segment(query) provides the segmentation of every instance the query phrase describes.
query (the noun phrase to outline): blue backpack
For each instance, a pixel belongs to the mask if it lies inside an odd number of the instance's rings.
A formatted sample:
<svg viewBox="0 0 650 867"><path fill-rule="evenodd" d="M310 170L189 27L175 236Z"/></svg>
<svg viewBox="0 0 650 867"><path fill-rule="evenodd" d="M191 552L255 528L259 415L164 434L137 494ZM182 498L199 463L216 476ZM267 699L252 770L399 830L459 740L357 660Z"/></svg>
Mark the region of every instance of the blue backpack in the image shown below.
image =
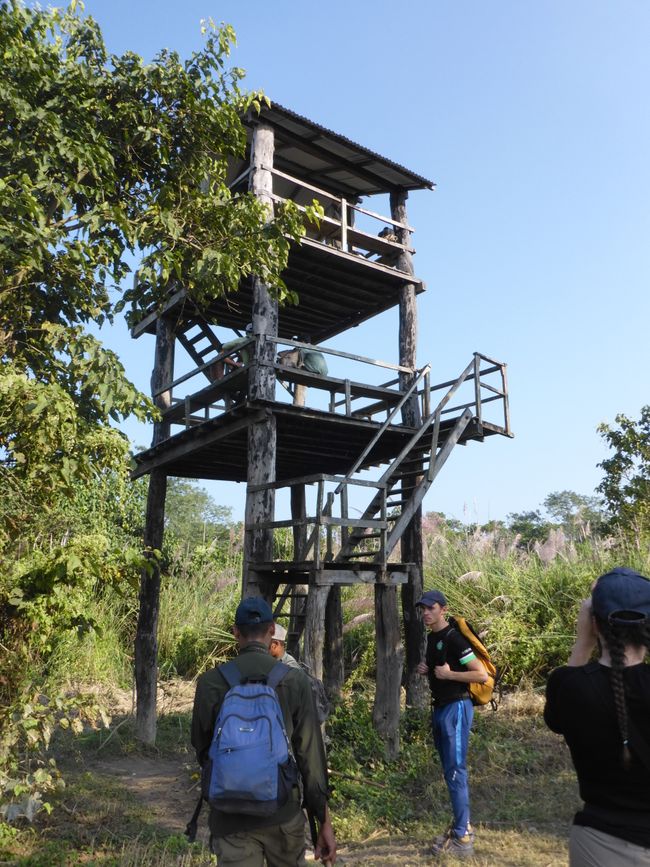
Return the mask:
<svg viewBox="0 0 650 867"><path fill-rule="evenodd" d="M244 680L235 662L231 661L218 668L229 686L216 719L212 741L202 773L202 796L213 808L222 812L264 816L273 814L286 803L298 778L296 765L286 731L276 688L290 670L289 666L277 661L266 678Z"/></svg>

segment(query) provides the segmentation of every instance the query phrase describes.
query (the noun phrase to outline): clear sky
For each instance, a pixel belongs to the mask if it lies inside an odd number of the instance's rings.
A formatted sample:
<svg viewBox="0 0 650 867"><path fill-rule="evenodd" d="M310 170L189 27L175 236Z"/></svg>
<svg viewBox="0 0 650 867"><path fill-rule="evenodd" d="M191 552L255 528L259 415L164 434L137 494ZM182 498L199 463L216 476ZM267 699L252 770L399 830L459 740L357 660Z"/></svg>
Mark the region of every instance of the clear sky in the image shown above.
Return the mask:
<svg viewBox="0 0 650 867"><path fill-rule="evenodd" d="M648 381L650 178L650 4L645 0L410 0L400 3L377 0L332 0L324 4L294 0L86 0L86 11L100 22L110 51L134 50L149 59L163 46L187 55L201 45L199 20L209 16L233 24L239 38L233 61L247 70L246 86L263 89L272 99L436 181L437 190L412 193L408 202L418 276L426 281L427 293L420 297L419 363L431 362L434 382L456 377L476 350L508 363L513 439L495 438L454 451L423 506L468 521L505 517L508 513L537 508L549 492L566 489L590 495L602 476L597 464L608 454L595 426L621 412L635 417L649 400ZM360 327L342 348L395 362L397 353L396 318L391 314ZM118 328L104 340L119 352L133 381L146 390L154 350L148 337L130 342ZM242 516L244 485L208 485L215 498ZM131 424L124 428L137 446L149 444L151 432Z"/></svg>

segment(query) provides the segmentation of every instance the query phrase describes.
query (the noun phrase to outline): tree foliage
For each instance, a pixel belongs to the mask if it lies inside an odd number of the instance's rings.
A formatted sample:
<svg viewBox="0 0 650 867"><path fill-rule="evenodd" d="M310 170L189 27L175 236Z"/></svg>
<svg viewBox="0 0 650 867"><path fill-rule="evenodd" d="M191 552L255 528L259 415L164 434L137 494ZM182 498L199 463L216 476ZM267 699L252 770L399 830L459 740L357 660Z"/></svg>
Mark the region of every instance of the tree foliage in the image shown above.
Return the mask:
<svg viewBox="0 0 650 867"><path fill-rule="evenodd" d="M142 416L151 405L128 383L118 359L85 331L87 323L108 321L127 304L131 318L165 298L171 284L178 281L198 303L238 288L241 277L255 272L280 298L288 295L280 275L287 261L290 241L303 234L303 218L291 204L279 209L274 220L251 193L232 195L226 183L227 157L244 154L246 138L241 116L260 107L262 94L241 91L242 70L225 65L235 38L232 28L205 25L205 46L184 62L175 52L162 50L149 65L131 51L119 56L107 53L98 25L71 6L67 11L26 8L17 0L0 0L0 45L3 61L3 87L0 93L0 279L0 354L45 382L57 382L72 396L85 418L104 421L133 411ZM141 256L136 287L123 292L118 288L129 271L129 253Z"/></svg>
<svg viewBox="0 0 650 867"><path fill-rule="evenodd" d="M0 579L0 796L14 797L50 784L53 776L37 754L47 743L52 720L66 720L64 710L42 694L49 657L62 635L95 629L84 601L111 588L125 594L146 562L140 550L142 485L129 485L127 440L110 425L133 412L141 419L154 412L152 403L129 382L117 355L105 349L90 330L124 312L130 322L163 300L179 284L198 305L238 288L241 277L258 274L280 300L292 300L281 277L291 243L304 233L304 216L290 203L273 215L251 194L232 194L226 183L228 157L244 157L246 138L241 116L259 110L263 95L241 90L243 71L227 64L235 36L231 27L204 25L205 46L186 60L165 49L148 64L131 51L119 56L107 52L98 26L74 0L66 10L26 6L18 0L0 0L0 56L3 62L0 101ZM138 282L124 291L124 282L133 261L138 261ZM317 205L307 209L307 217L317 219Z"/></svg>
<svg viewBox="0 0 650 867"><path fill-rule="evenodd" d="M601 529L604 521L603 503L598 497L582 495L570 490L564 490L549 493L543 503L544 508L554 521L560 525L569 538L575 539Z"/></svg>
<svg viewBox="0 0 650 867"><path fill-rule="evenodd" d="M194 481L173 477L168 479L165 514L166 526L166 533L191 552L199 546L218 546L228 542L232 523L232 508L217 504L208 492Z"/></svg>
<svg viewBox="0 0 650 867"><path fill-rule="evenodd" d="M523 512L507 514L507 525L510 532L520 537L520 545L527 546L537 541L540 542L544 540L548 534L550 527L548 523L543 518L539 510L532 510Z"/></svg>
<svg viewBox="0 0 650 867"><path fill-rule="evenodd" d="M621 413L615 417L616 428L603 423L597 429L613 454L598 465L604 470L605 475L598 488L604 499L614 525L625 534L639 539L650 532L650 404L642 407L639 420L631 419Z"/></svg>

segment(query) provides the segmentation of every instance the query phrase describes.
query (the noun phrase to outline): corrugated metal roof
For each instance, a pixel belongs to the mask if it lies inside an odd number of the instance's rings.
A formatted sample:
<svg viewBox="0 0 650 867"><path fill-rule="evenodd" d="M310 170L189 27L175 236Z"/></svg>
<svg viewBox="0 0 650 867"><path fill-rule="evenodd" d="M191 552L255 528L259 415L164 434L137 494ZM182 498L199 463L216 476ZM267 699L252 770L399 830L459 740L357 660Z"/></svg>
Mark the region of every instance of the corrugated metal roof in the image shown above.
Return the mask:
<svg viewBox="0 0 650 867"><path fill-rule="evenodd" d="M353 188L360 195L387 193L394 189L434 189L434 182L381 155L273 101L270 107L263 106L260 115L266 121L289 136L293 150L299 148L303 156L309 152L313 170L318 176L328 175L334 188L339 182L348 189ZM342 174L337 178L335 173L340 172L343 167L349 175L344 180ZM287 152L286 156L289 160L294 155ZM248 121L254 122L256 115Z"/></svg>

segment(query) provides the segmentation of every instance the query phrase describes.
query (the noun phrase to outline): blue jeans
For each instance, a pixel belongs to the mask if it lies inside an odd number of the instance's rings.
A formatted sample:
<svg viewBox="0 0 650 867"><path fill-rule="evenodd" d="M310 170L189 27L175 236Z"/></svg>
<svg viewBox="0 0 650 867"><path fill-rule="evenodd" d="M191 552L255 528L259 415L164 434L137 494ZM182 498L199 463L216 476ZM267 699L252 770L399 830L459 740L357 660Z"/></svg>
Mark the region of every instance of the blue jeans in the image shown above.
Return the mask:
<svg viewBox="0 0 650 867"><path fill-rule="evenodd" d="M471 699L467 698L434 709L432 713L432 726L435 745L440 757L453 811L453 833L460 838L466 834L470 818L468 779L466 761L469 737L474 713Z"/></svg>

